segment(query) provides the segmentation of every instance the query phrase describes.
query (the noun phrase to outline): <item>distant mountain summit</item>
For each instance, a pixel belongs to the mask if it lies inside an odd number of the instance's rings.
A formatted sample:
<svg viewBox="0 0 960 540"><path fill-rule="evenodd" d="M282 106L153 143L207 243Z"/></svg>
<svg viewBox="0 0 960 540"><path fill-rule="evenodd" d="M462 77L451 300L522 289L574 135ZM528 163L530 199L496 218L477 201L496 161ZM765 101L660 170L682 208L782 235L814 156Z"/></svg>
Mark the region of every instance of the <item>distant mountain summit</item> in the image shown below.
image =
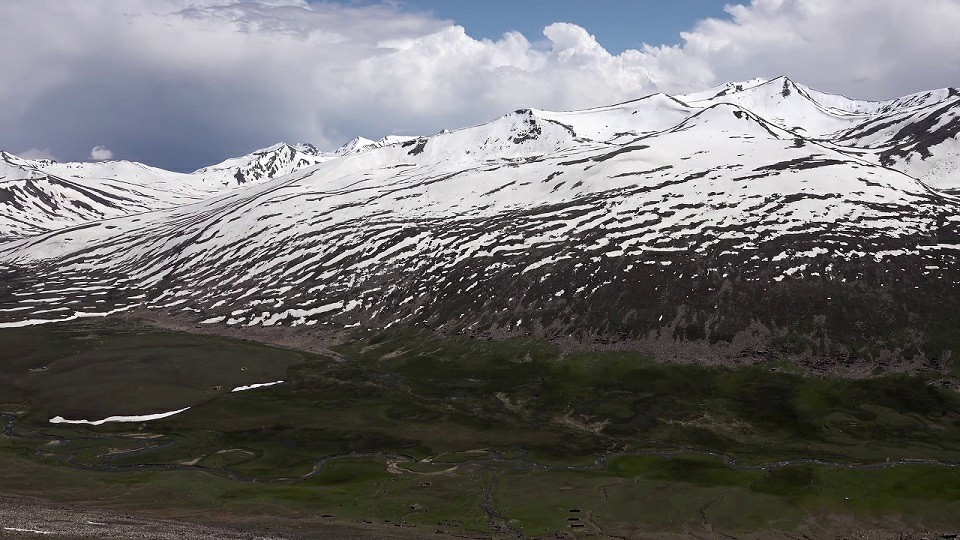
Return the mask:
<svg viewBox="0 0 960 540"><path fill-rule="evenodd" d="M287 144L281 143L209 166L188 174L169 171L135 162L116 160L59 163L52 160L30 160L0 151L0 238L26 236L88 222L177 206L206 199L224 191L280 177L339 157L405 141L410 138L392 136L376 141L358 138L332 152L325 153L308 143Z"/></svg>
<svg viewBox="0 0 960 540"><path fill-rule="evenodd" d="M304 143L294 144L281 143L256 151L244 156L228 159L220 163L199 169L193 173L207 182L219 183L224 187L238 186L282 176L325 161L331 157L321 153L312 145Z"/></svg>
<svg viewBox="0 0 960 540"><path fill-rule="evenodd" d="M373 149L391 145L404 143L415 138L407 136L388 136L376 141L360 137L356 137L332 153L336 156L343 156L356 154Z"/></svg>
<svg viewBox="0 0 960 540"><path fill-rule="evenodd" d="M29 324L145 308L192 317L203 324L381 329L403 324L493 337L513 335L637 347L659 358L708 362L743 362L791 358L818 369L950 369L960 352L960 206L959 91L947 88L874 103L816 91L785 78L731 83L682 97L657 94L610 106L563 113L524 108L487 123L428 137L355 140L327 154L307 145L278 145L182 176L135 164L42 164L6 156L0 194L7 235L23 237L0 244L0 324Z"/></svg>

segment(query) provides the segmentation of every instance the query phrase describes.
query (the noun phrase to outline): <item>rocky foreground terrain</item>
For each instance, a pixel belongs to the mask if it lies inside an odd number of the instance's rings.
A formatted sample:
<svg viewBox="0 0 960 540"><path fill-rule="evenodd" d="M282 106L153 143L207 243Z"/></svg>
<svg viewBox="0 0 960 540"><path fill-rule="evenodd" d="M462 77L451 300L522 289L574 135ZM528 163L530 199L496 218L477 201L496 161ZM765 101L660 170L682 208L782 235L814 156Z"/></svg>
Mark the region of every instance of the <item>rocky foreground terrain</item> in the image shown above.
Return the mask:
<svg viewBox="0 0 960 540"><path fill-rule="evenodd" d="M0 495L0 538L54 538L66 540L111 539L120 540L146 539L155 540L240 540L374 539L397 540L429 537L445 538L450 535L432 534L415 528L403 530L384 524L343 524L321 519L305 520L295 523L285 522L265 523L262 519L250 524L242 524L236 515L228 519L229 525L193 524L180 520L162 519L128 513L53 503L36 499ZM955 534L936 531L886 530L857 530L854 525L838 517L834 523L810 524L810 536L803 532L793 533L778 532L769 536L759 533L740 536L746 540L824 538L856 540L941 540L955 538ZM705 528L681 534L659 533L654 535L634 537L641 540L646 539L695 538L710 540L730 537ZM204 521L216 521L216 516L209 516ZM559 533L557 538L574 537Z"/></svg>

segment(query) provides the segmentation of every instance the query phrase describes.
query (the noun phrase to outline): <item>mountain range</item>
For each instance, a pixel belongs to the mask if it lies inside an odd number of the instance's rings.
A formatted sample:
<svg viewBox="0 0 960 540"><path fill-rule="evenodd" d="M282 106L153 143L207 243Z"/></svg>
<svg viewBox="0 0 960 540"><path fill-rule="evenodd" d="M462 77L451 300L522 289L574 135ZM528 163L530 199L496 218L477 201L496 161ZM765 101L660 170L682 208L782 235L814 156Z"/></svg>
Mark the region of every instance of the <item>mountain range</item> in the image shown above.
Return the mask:
<svg viewBox="0 0 960 540"><path fill-rule="evenodd" d="M162 209L205 199L221 191L275 178L329 160L410 139L406 137L390 136L377 141L357 137L332 153L324 153L307 143L291 144L282 143L212 165L188 174L169 171L130 161L113 161L61 163L51 160L36 160L24 159L6 152L0 152L0 239L25 236L97 220L135 213Z"/></svg>
<svg viewBox="0 0 960 540"><path fill-rule="evenodd" d="M358 139L329 154L305 144L281 144L184 175L125 161L63 164L0 154L0 325L14 326L144 309L190 317L201 324L329 329L423 326L439 331L491 337L533 336L585 345L637 347L663 359L705 362L750 362L789 358L815 369L949 369L960 350L960 90L952 87L885 101L866 101L820 92L783 78L730 83L689 95L656 94L610 106L564 113L524 108L487 123L426 137Z"/></svg>

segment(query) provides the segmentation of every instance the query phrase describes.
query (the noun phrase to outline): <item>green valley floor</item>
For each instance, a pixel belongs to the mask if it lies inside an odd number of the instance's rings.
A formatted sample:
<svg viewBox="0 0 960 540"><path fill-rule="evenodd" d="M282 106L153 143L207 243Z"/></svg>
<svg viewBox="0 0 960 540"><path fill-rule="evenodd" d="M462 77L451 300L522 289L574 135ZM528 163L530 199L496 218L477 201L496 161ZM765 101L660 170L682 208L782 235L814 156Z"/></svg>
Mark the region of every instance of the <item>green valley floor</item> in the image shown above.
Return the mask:
<svg viewBox="0 0 960 540"><path fill-rule="evenodd" d="M737 369L658 363L631 351L567 352L537 340L482 341L409 329L356 333L320 354L216 336L170 331L140 320L104 319L0 330L0 494L0 535L38 536L37 531L106 538L174 531L180 537L242 538L435 537L781 538L790 537L936 538L960 532L960 399L951 373L892 374L863 379L812 376L785 362ZM154 415L184 409L180 413L149 421L91 424L51 423L51 419L98 421L113 416Z"/></svg>

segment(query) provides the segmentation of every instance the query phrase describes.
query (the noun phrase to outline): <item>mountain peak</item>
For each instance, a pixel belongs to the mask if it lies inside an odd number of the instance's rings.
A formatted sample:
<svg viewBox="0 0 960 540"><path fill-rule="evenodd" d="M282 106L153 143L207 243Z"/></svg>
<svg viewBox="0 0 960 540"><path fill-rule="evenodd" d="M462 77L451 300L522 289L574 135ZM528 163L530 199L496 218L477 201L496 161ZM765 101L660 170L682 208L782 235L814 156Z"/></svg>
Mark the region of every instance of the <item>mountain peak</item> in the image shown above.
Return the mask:
<svg viewBox="0 0 960 540"><path fill-rule="evenodd" d="M0 159L10 164L25 167L31 167L48 165L57 163L55 160L42 158L38 159L24 158L10 152L0 150Z"/></svg>
<svg viewBox="0 0 960 540"><path fill-rule="evenodd" d="M335 155L342 156L360 152L367 148L376 144L376 141L361 136L357 136L352 139L333 152Z"/></svg>
<svg viewBox="0 0 960 540"><path fill-rule="evenodd" d="M689 103L712 99L716 99L762 85L767 83L768 79L759 78L756 78L745 81L733 81L724 83L701 91L675 96L678 99L685 103Z"/></svg>

